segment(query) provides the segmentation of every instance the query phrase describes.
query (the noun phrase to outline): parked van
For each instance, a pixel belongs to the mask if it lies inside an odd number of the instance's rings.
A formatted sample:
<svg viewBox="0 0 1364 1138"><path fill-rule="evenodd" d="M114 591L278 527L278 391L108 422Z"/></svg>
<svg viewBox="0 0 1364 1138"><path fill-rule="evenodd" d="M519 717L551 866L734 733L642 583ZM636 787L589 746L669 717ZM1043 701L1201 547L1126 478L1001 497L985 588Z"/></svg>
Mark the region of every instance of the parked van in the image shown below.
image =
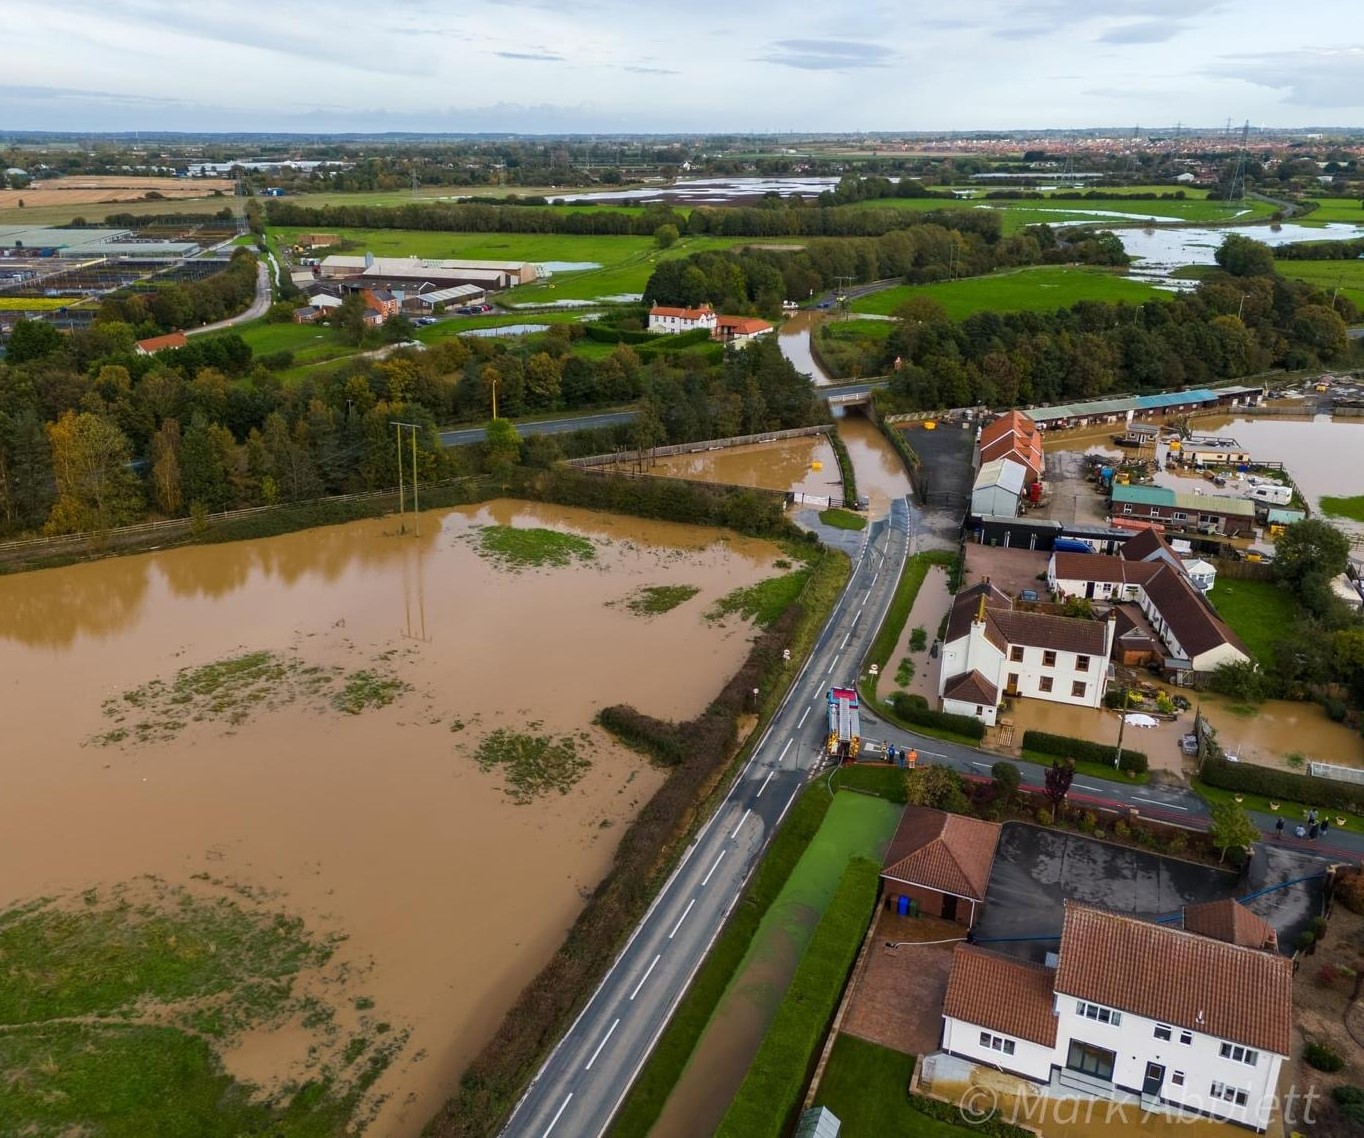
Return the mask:
<svg viewBox="0 0 1364 1138"><path fill-rule="evenodd" d="M1270 482L1261 482L1249 491L1248 496L1253 500L1275 505L1286 505L1291 502L1293 495L1292 487Z"/></svg>

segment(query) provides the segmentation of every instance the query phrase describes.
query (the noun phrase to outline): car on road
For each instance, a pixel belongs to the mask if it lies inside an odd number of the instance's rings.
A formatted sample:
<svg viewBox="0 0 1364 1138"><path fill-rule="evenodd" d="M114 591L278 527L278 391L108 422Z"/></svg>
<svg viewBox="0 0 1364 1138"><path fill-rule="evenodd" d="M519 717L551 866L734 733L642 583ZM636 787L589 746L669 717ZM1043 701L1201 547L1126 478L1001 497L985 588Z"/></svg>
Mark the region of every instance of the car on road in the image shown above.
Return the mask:
<svg viewBox="0 0 1364 1138"><path fill-rule="evenodd" d="M456 309L457 314L462 315L475 315L489 313L493 311L493 306L489 304L484 303L462 306Z"/></svg>

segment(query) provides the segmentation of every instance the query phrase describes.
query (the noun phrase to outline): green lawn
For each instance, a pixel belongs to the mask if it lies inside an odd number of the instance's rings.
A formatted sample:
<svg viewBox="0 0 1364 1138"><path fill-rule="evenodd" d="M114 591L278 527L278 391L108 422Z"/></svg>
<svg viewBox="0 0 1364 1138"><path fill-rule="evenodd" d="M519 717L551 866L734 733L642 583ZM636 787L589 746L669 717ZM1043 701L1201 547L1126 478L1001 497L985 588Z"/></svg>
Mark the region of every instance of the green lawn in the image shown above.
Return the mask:
<svg viewBox="0 0 1364 1138"><path fill-rule="evenodd" d="M915 1057L841 1033L836 1039L815 1098L815 1105L825 1106L841 1120L841 1138L959 1138L977 1128L953 1126L923 1114L910 1105L907 1089L915 1063Z"/></svg>
<svg viewBox="0 0 1364 1138"><path fill-rule="evenodd" d="M1110 765L1087 760L1075 760L1075 777L1105 780L1131 785L1144 785L1149 782L1149 773L1136 774L1131 777ZM1022 760L1050 768L1057 756L1024 749L1021 754ZM1131 750L1141 751L1142 747L1127 744L1137 732L1126 733L1124 740L1124 751ZM1116 755L1116 742L1117 720L1115 716L1112 729L1114 751Z"/></svg>
<svg viewBox="0 0 1364 1138"><path fill-rule="evenodd" d="M1327 496L1322 498L1320 503L1323 513L1332 516L1349 518L1356 521L1364 522L1364 494L1346 497L1334 496Z"/></svg>
<svg viewBox="0 0 1364 1138"><path fill-rule="evenodd" d="M821 332L830 339L846 341L884 341L896 327L892 322L872 319L842 319L837 317L822 326Z"/></svg>
<svg viewBox="0 0 1364 1138"><path fill-rule="evenodd" d="M1318 261L1278 260L1275 265L1277 272L1284 277L1306 281L1328 292L1339 287L1342 294L1348 296L1359 308L1364 309L1364 260L1328 260ZM1364 222L1363 214L1360 222Z"/></svg>
<svg viewBox="0 0 1364 1138"><path fill-rule="evenodd" d="M1211 805L1234 800L1239 792L1245 809L1252 812L1274 816L1282 815L1288 828L1305 822L1309 809L1315 806L1320 814L1329 816L1333 829L1345 829L1355 833L1364 833L1364 819L1354 814L1338 815L1333 811L1326 811L1317 804L1292 802L1278 799L1279 811L1271 810L1271 799L1264 796L1234 791L1209 785L1196 778L1191 781L1191 789ZM1346 820L1344 826L1339 825L1338 818L1343 816Z"/></svg>
<svg viewBox="0 0 1364 1138"><path fill-rule="evenodd" d="M1290 594L1271 582L1240 580L1220 577L1208 597L1217 611L1262 665L1270 663L1272 645L1296 617L1296 607Z"/></svg>
<svg viewBox="0 0 1364 1138"><path fill-rule="evenodd" d="M843 530L859 531L865 528L867 524L866 517L847 510L836 508L832 508L820 512L819 517L821 522L826 525Z"/></svg>
<svg viewBox="0 0 1364 1138"><path fill-rule="evenodd" d="M1069 307L1081 300L1094 300L1138 304L1162 294L1152 286L1116 271L1096 268L1065 268L1046 266L1004 272L929 285L899 286L853 300L852 307L857 312L888 315L907 300L917 296L927 296L939 302L953 319L962 319L976 312L1052 311Z"/></svg>
<svg viewBox="0 0 1364 1138"><path fill-rule="evenodd" d="M283 351L294 352L295 367L337 359L353 354L360 349L344 343L336 332L324 326L288 323L268 323L263 320L258 320L234 329L252 349L256 357Z"/></svg>

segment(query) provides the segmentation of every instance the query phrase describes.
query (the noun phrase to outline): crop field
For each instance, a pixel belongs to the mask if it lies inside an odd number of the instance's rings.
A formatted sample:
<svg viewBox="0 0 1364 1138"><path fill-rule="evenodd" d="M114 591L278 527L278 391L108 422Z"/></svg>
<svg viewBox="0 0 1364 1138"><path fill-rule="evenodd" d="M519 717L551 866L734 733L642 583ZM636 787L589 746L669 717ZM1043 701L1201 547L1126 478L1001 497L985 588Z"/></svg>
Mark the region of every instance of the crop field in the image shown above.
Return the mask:
<svg viewBox="0 0 1364 1138"><path fill-rule="evenodd" d="M1317 207L1314 211L1299 220L1305 225L1323 224L1331 222L1340 222L1364 225L1364 205L1361 201L1361 197L1339 198L1318 198L1310 199Z"/></svg>
<svg viewBox="0 0 1364 1138"><path fill-rule="evenodd" d="M1329 292L1337 287L1359 307L1364 310L1364 261L1355 260L1300 261L1294 260L1276 261L1276 269L1281 276L1309 282Z"/></svg>
<svg viewBox="0 0 1364 1138"><path fill-rule="evenodd" d="M153 213L214 213L226 206L233 206L233 183L226 179L202 178L83 176L37 181L22 190L0 190L0 223L19 224L65 224L77 216L101 221L105 215L116 212ZM142 200L148 192L160 193L161 199Z"/></svg>
<svg viewBox="0 0 1364 1138"><path fill-rule="evenodd" d="M976 312L990 310L1002 312L1047 311L1068 307L1082 300L1137 303L1165 294L1148 284L1114 271L1094 268L1065 268L1045 266L927 285L899 286L856 299L852 303L853 311L887 316L906 301L917 296L929 297L941 304L953 319L962 319Z"/></svg>

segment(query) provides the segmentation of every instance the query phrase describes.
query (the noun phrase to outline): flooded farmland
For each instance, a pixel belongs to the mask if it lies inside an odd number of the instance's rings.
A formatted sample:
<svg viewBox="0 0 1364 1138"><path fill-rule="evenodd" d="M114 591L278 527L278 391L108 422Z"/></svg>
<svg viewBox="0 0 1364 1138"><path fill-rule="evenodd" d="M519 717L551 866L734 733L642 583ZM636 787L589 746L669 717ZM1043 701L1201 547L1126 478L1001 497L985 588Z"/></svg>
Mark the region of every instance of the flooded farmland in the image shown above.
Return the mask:
<svg viewBox="0 0 1364 1138"><path fill-rule="evenodd" d="M657 458L648 469L650 474L700 481L835 497L842 495L839 466L832 446L823 434Z"/></svg>
<svg viewBox="0 0 1364 1138"><path fill-rule="evenodd" d="M519 991L551 955L589 892L605 873L622 830L658 785L662 776L591 725L596 709L629 702L652 714L683 719L701 710L743 658L750 637L743 625L704 621L703 612L725 592L771 575L776 547L710 530L507 501L421 515L421 537L399 536L391 517L257 541L179 549L0 578L0 707L11 741L0 760L6 792L0 802L0 907L153 876L174 884L210 876L261 897L341 942L332 963L346 1000L362 997L406 1041L369 1096L377 1110L371 1134L417 1134ZM503 768L479 769L479 745L502 728L572 739L577 779L516 804ZM591 554L560 565L515 569L480 555L478 526L545 527L589 541ZM263 1082L308 1071L307 1034L283 1023L230 1043L224 1061L237 1077ZM245 654L267 659L269 680L232 710L201 686L182 698L181 676L201 677ZM697 588L698 593L668 613L642 617L622 603L643 586ZM343 699L361 674L360 703L382 685L392 703L350 706ZM156 729L139 737L133 726L151 720Z"/></svg>

